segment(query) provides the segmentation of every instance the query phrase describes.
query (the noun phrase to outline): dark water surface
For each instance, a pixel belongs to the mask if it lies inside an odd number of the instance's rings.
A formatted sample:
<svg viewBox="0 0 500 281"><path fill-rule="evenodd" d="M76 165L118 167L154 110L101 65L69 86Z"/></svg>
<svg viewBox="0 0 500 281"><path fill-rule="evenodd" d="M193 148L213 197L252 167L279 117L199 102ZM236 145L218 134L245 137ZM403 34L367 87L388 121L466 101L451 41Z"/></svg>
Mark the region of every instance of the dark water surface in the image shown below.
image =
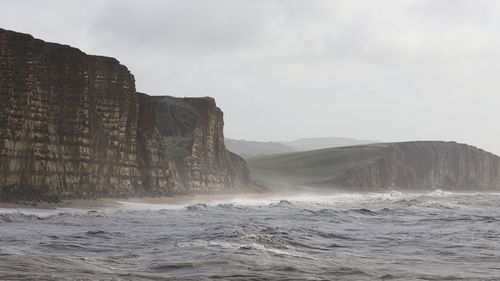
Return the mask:
<svg viewBox="0 0 500 281"><path fill-rule="evenodd" d="M122 207L90 210L74 209L40 210L0 209L0 280L263 280L500 280L500 194L485 193L458 194L436 191L428 194L404 194L397 192L382 194L358 194L275 196L259 199L238 197L205 203L191 202L163 205L124 203Z"/></svg>

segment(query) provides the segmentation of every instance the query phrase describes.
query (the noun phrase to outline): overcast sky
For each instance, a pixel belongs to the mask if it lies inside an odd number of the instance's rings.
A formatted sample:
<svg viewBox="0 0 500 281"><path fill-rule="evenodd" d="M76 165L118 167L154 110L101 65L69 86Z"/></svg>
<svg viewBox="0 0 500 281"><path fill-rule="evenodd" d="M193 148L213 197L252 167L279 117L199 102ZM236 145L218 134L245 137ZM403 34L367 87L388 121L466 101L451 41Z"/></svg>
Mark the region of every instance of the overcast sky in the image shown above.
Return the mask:
<svg viewBox="0 0 500 281"><path fill-rule="evenodd" d="M305 137L338 136L387 141L422 140L454 140L467 143L500 154L500 28L500 1L421 0L365 1L226 0L132 1L121 0L43 1L1 0L0 5L0 27L27 33L44 40L69 44L89 53L115 57L135 74L138 90L153 95L196 96L213 96L225 114L225 133L228 137L252 140L285 140Z"/></svg>

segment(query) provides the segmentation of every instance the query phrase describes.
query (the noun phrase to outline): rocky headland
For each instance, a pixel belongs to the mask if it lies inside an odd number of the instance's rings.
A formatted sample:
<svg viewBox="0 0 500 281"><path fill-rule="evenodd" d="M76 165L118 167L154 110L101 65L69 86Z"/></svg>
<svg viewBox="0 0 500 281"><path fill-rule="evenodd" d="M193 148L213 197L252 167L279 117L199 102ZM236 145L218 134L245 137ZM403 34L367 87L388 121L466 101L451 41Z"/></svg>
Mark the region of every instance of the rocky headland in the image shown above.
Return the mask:
<svg viewBox="0 0 500 281"><path fill-rule="evenodd" d="M223 114L212 98L176 98L168 96L152 96L136 92L134 76L114 58L88 55L73 47L38 40L29 35L0 29L0 144L0 201L19 201L28 200L57 201L63 199L79 199L103 197L143 196L225 192L233 192L249 189L249 175L245 160L225 149L223 129Z"/></svg>
<svg viewBox="0 0 500 281"><path fill-rule="evenodd" d="M416 191L438 189L456 191L500 191L500 157L475 147L454 142L420 141L418 142L386 143L326 149L303 152L281 154L254 158L248 160L252 173L257 179L267 183L272 186L280 186L284 188L292 186L338 188L343 190L370 191L401 190Z"/></svg>

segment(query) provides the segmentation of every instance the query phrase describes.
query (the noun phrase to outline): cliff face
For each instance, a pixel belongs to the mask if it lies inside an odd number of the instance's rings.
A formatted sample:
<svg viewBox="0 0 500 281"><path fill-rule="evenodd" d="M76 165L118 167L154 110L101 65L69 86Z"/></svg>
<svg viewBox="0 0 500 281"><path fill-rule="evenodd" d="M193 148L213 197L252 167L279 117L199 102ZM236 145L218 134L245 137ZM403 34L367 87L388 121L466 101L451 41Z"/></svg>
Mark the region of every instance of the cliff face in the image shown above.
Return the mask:
<svg viewBox="0 0 500 281"><path fill-rule="evenodd" d="M112 58L87 55L77 49L67 46L44 42L27 35L0 29L0 149L0 200L48 200L66 198L81 198L146 194L169 194L201 192L228 191L248 187L248 172L244 161L226 150L223 139L223 114L211 98L190 98L154 97L136 93L134 77L127 68Z"/></svg>
<svg viewBox="0 0 500 281"><path fill-rule="evenodd" d="M151 192L157 193L167 189L175 193L186 193L214 191L223 191L229 187L245 187L248 183L248 170L243 159L225 149L223 130L223 113L216 105L213 98L190 98L152 97L142 94L139 96L140 112L138 121L139 127L139 147L143 162L141 167L144 185Z"/></svg>
<svg viewBox="0 0 500 281"><path fill-rule="evenodd" d="M500 190L500 157L468 145L451 142L408 142L406 143L386 143L326 149L261 157L248 160L252 173L257 180L267 182L270 187L275 186L289 188L290 186L323 187L350 190L378 191L383 190L428 190L432 189L455 190Z"/></svg>
<svg viewBox="0 0 500 281"><path fill-rule="evenodd" d="M430 189L457 190L500 190L500 157L468 145L451 142L408 142L404 143L387 144L383 156L366 167L349 171L346 175L336 182L341 185L373 189L405 189L412 190L425 188Z"/></svg>

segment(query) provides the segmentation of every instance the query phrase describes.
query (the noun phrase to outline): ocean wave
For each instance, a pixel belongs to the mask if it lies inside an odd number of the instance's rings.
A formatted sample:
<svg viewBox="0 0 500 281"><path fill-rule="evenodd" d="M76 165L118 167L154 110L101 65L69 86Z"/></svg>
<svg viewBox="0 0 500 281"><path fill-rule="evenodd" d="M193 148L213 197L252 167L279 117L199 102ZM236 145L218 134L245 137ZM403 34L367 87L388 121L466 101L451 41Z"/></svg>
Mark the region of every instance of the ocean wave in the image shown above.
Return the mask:
<svg viewBox="0 0 500 281"><path fill-rule="evenodd" d="M269 234L248 234L241 237L241 240L248 241L259 244L264 245L270 246L271 247L281 249L285 249L289 248L289 243L285 240L275 235Z"/></svg>
<svg viewBox="0 0 500 281"><path fill-rule="evenodd" d="M440 189L437 189L431 192L426 194L426 196L437 197L441 197L454 195L455 193L448 191L444 191Z"/></svg>
<svg viewBox="0 0 500 281"><path fill-rule="evenodd" d="M188 207L184 208L188 211L200 211L207 210L208 206L208 205L204 203L200 203L198 204L186 206Z"/></svg>
<svg viewBox="0 0 500 281"><path fill-rule="evenodd" d="M369 209L363 208L359 208L361 209L351 209L344 211L344 213L349 214L357 214L369 216L373 216L378 215L378 213Z"/></svg>
<svg viewBox="0 0 500 281"><path fill-rule="evenodd" d="M155 272L168 272L172 270L188 269L192 269L196 266L194 263L190 263L184 262L186 263L172 263L156 264L149 266L149 269L154 271Z"/></svg>
<svg viewBox="0 0 500 281"><path fill-rule="evenodd" d="M239 250L244 250L246 251L251 250L264 251L272 253L279 255L283 255L301 258L312 259L311 257L305 254L301 254L296 252L296 251L288 249L267 247L264 245L257 243L250 243L248 244L240 245Z"/></svg>
<svg viewBox="0 0 500 281"><path fill-rule="evenodd" d="M0 213L0 221L6 223L11 223L23 221L39 221L47 219L47 216L41 216L31 213L16 212L13 212L9 213Z"/></svg>
<svg viewBox="0 0 500 281"><path fill-rule="evenodd" d="M225 249L237 249L239 248L239 244L225 241L213 240L212 241L201 239L194 239L185 241L178 242L176 243L176 247L181 248L202 248L217 247Z"/></svg>
<svg viewBox="0 0 500 281"><path fill-rule="evenodd" d="M267 252L282 256L289 256L299 258L309 259L313 259L312 257L304 253L300 253L297 251L289 247L281 246L276 247L276 245L275 244L271 244L258 242L249 242L251 243L242 244L238 249L238 250L249 251L253 250L254 251L260 251Z"/></svg>
<svg viewBox="0 0 500 281"><path fill-rule="evenodd" d="M279 202L275 203L273 203L269 204L269 207L292 207L293 205L290 201L286 200L280 200Z"/></svg>
<svg viewBox="0 0 500 281"><path fill-rule="evenodd" d="M244 210L248 209L244 206L238 206L232 203L221 203L223 204L218 204L215 206L221 209L234 210Z"/></svg>
<svg viewBox="0 0 500 281"><path fill-rule="evenodd" d="M110 232L102 230L90 230L85 232L85 235L92 238L96 237L104 239L112 239L116 237L122 237L124 233L120 232Z"/></svg>
<svg viewBox="0 0 500 281"><path fill-rule="evenodd" d="M5 213L7 214L0 214L0 222L7 223L11 223L15 221L17 219L11 214Z"/></svg>
<svg viewBox="0 0 500 281"><path fill-rule="evenodd" d="M322 238L334 239L343 240L357 240L352 237L344 234L334 233L324 232L326 231L314 230L310 229L307 231Z"/></svg>

